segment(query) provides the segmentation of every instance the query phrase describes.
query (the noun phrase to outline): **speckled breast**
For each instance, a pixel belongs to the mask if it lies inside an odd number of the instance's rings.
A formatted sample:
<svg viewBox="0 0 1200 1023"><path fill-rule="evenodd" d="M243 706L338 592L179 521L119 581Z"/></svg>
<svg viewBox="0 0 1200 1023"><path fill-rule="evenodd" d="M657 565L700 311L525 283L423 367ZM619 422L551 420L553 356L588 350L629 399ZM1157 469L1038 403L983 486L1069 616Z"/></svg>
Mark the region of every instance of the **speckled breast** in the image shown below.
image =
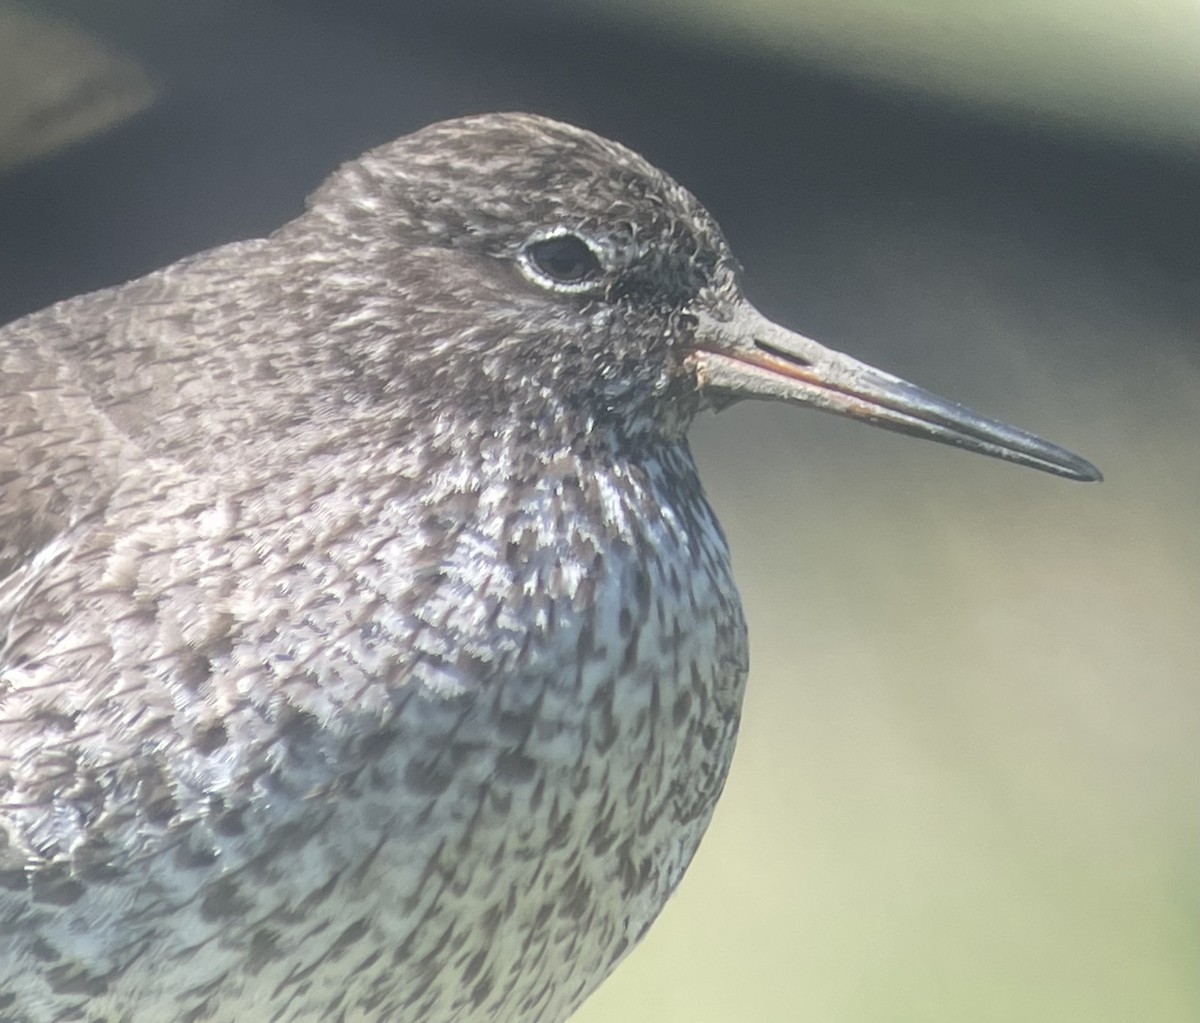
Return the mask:
<svg viewBox="0 0 1200 1023"><path fill-rule="evenodd" d="M13 912L18 895L0 895L0 911L26 931L0 940L9 961L15 1023L211 1021L390 1021L394 1023L551 1023L565 1019L644 933L678 883L709 821L732 756L746 667L745 632L723 537L696 482L689 453L680 446L647 461L607 465L603 474L565 465L523 485L478 494L478 511L439 554L436 572L414 603L410 553L381 544L371 572L356 577L353 628L340 629L336 603L315 624L298 615L275 627L276 647L308 673L293 679L281 658L272 728L239 737L235 711L225 718L233 748L222 760L227 782L208 780L194 750L173 759L176 787L189 778L206 791L206 809L168 828L112 880L88 885L66 904ZM225 651L230 671L239 661L238 640ZM456 485L449 473L441 483L447 500ZM286 590L294 600L302 581L292 577Z"/></svg>

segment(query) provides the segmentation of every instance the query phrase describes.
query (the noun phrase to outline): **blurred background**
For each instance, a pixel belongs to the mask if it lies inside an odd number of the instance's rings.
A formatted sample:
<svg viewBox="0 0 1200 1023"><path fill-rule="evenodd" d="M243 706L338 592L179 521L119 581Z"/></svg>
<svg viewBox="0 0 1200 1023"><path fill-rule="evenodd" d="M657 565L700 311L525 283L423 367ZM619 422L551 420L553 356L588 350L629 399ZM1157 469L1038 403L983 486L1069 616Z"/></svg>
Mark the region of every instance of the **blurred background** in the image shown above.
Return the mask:
<svg viewBox="0 0 1200 1023"><path fill-rule="evenodd" d="M435 119L489 109L528 109L568 119L625 141L686 183L714 211L746 266L750 296L770 315L825 342L1081 451L1107 473L1102 486L1078 485L794 409L746 406L697 423L694 448L730 539L752 629L752 676L738 759L709 837L662 922L576 1018L604 1021L1180 1021L1197 1019L1200 883L1200 13L1192 0L1123 5L1112 0L807 0L609 0L409 3L362 0L50 0L0 3L0 321L84 290L119 282L207 246L265 233L299 211L304 195L341 160Z"/></svg>

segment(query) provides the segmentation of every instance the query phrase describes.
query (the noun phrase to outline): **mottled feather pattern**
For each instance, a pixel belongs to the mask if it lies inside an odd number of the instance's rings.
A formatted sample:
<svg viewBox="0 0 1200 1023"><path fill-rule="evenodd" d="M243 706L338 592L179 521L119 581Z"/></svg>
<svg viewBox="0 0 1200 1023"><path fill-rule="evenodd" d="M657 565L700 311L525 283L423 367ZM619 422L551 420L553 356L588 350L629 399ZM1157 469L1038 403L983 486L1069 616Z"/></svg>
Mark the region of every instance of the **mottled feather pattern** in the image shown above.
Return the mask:
<svg viewBox="0 0 1200 1023"><path fill-rule="evenodd" d="M739 268L713 219L685 189L615 142L529 114L494 114L438 123L348 162L310 196L305 212L267 238L224 246L0 329L0 1023L562 1023L644 934L680 881L712 814L733 754L747 665L747 636L724 537L704 496L685 437L696 413L750 397L810 406L1078 480L1101 479L1092 463L1037 436L981 415L771 322L741 295Z"/></svg>
<svg viewBox="0 0 1200 1023"><path fill-rule="evenodd" d="M117 288L62 303L0 330L0 622L0 1020L18 1023L274 1020L562 1021L641 937L690 862L727 773L746 671L746 636L723 537L701 491L682 432L699 406L672 328L686 300L732 287L736 269L710 219L684 191L617 145L540 119L515 116L436 127L344 167L274 238L218 248ZM629 270L605 297L552 302L516 277L511 256L531 228L564 221L597 234ZM652 319L629 313L652 290ZM507 201L487 183L512 178Z"/></svg>

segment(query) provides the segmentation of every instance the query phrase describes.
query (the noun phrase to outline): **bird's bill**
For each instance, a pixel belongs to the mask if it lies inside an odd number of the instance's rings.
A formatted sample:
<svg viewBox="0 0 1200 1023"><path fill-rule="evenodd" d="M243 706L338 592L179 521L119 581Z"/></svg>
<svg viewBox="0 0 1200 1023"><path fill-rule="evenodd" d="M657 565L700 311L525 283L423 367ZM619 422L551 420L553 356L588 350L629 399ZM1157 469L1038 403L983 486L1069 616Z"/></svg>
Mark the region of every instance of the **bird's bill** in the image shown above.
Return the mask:
<svg viewBox="0 0 1200 1023"><path fill-rule="evenodd" d="M723 320L704 312L697 317L694 360L701 388L715 397L727 399L750 398L783 400L858 419L883 428L948 444L1076 480L1097 482L1103 476L1090 462L1039 437L978 413L849 357L772 322L744 301L732 317Z"/></svg>

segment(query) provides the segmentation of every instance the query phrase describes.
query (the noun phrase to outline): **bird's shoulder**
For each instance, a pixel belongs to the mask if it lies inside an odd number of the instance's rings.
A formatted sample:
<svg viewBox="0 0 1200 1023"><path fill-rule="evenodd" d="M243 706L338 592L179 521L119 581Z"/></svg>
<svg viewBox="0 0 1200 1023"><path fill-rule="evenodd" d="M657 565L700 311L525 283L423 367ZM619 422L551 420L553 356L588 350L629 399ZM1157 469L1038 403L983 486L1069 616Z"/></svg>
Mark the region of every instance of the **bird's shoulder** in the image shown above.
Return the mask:
<svg viewBox="0 0 1200 1023"><path fill-rule="evenodd" d="M60 547L81 535L80 524L97 516L129 467L143 462L148 414L154 405L147 396L156 389L168 391L179 337L192 331L197 318L225 303L222 286L238 260L262 248L264 241L235 243L191 257L132 281L64 300L0 327L0 619L4 615L5 579L30 566L51 543Z"/></svg>

